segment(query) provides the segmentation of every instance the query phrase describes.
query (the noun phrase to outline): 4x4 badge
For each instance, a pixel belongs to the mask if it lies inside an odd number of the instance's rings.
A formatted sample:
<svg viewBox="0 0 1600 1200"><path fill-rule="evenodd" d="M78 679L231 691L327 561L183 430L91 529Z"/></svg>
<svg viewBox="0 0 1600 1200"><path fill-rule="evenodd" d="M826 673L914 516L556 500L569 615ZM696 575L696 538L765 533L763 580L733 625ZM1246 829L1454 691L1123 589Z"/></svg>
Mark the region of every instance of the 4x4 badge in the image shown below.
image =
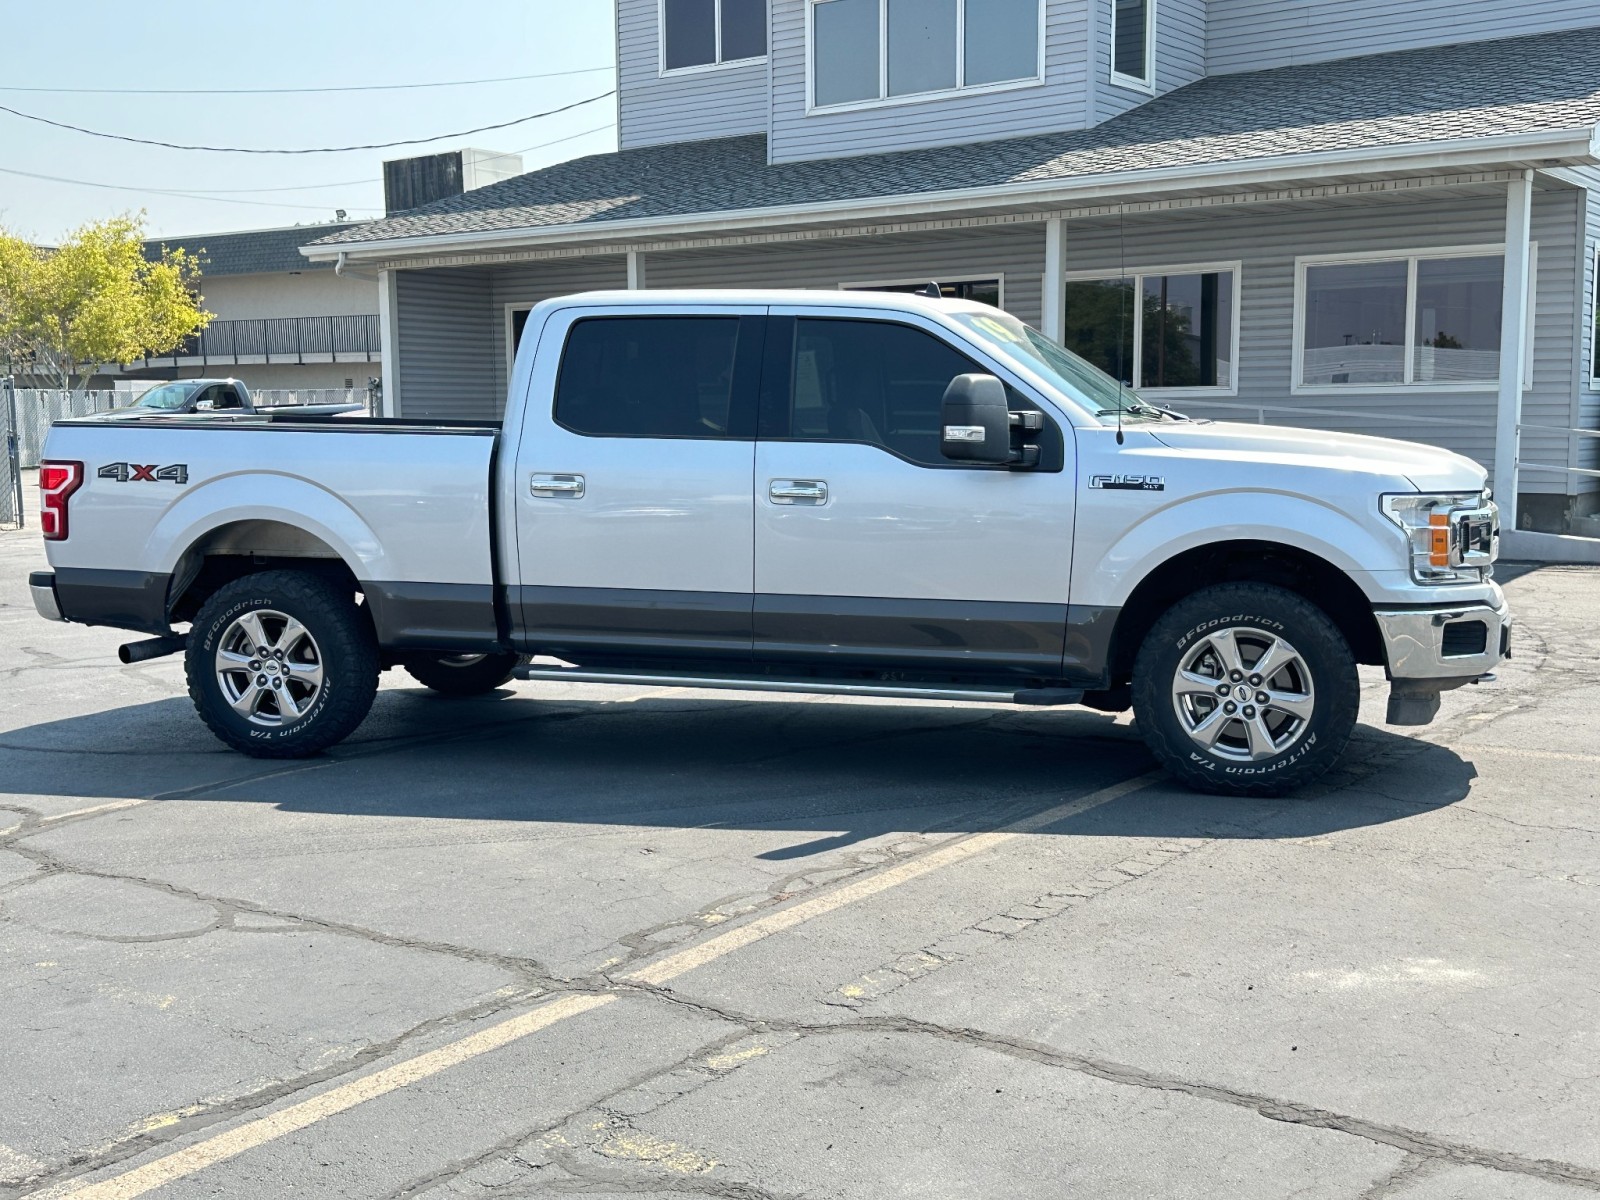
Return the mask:
<svg viewBox="0 0 1600 1200"><path fill-rule="evenodd" d="M132 464L124 462L103 465L97 472L98 477L124 483L131 482L169 482L184 486L188 481L188 469L186 463L166 466Z"/></svg>
<svg viewBox="0 0 1600 1200"><path fill-rule="evenodd" d="M1088 486L1092 489L1106 490L1151 491L1165 491L1165 477L1155 476L1117 474L1119 475L1095 475L1090 477Z"/></svg>

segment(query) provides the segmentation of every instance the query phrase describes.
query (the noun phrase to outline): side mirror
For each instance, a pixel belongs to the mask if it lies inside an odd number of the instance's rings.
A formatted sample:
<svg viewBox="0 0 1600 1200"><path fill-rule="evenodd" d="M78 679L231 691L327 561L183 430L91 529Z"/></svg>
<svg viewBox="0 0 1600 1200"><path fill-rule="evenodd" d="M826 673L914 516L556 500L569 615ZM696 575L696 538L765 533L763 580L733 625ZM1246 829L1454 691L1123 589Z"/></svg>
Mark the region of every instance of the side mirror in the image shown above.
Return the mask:
<svg viewBox="0 0 1600 1200"><path fill-rule="evenodd" d="M197 402L195 407L197 411L210 411L214 410L216 406L214 400L209 399L203 399Z"/></svg>
<svg viewBox="0 0 1600 1200"><path fill-rule="evenodd" d="M996 377L984 374L965 374L954 378L945 392L941 407L941 450L946 458L956 461L1003 465L1014 462L1011 434L1011 422L1005 385Z"/></svg>

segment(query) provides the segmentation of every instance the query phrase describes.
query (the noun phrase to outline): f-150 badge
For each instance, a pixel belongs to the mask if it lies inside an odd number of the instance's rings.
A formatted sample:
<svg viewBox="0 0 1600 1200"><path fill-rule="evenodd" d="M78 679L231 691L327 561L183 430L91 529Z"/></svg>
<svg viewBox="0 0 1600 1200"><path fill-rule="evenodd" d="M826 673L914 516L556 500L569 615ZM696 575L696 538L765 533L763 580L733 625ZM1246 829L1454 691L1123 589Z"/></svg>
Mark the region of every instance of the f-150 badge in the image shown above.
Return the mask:
<svg viewBox="0 0 1600 1200"><path fill-rule="evenodd" d="M188 483L188 469L186 463L166 466L132 464L124 462L103 465L97 472L99 478L125 483L130 482L169 482L180 485Z"/></svg>
<svg viewBox="0 0 1600 1200"><path fill-rule="evenodd" d="M1116 474L1118 475L1094 475L1090 477L1088 486L1092 489L1138 491L1165 491L1165 477L1156 476Z"/></svg>

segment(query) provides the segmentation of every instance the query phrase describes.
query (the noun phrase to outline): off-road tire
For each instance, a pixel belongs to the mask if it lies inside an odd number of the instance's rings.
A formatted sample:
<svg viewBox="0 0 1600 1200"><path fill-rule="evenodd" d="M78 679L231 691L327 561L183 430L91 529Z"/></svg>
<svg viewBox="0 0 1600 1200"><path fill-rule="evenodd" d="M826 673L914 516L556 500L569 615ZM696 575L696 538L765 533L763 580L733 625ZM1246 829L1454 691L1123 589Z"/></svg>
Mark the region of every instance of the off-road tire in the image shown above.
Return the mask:
<svg viewBox="0 0 1600 1200"><path fill-rule="evenodd" d="M440 694L455 697L470 697L492 692L509 681L513 671L522 661L522 656L512 652L477 655L433 655L408 657L404 662L405 670L418 682Z"/></svg>
<svg viewBox="0 0 1600 1200"><path fill-rule="evenodd" d="M310 757L343 740L363 722L378 690L379 652L369 618L343 589L317 575L290 570L272 570L249 575L223 586L207 600L195 617L185 656L189 693L199 715L216 737L230 747L252 757L279 759ZM287 615L304 625L313 640L323 669L320 685L306 712L271 729L253 724L230 705L217 671L218 642L241 616L253 612L273 612Z"/></svg>
<svg viewBox="0 0 1600 1200"><path fill-rule="evenodd" d="M1192 789L1216 794L1261 797L1282 796L1317 779L1339 759L1349 740L1359 709L1359 684L1355 659L1338 626L1321 608L1295 592L1265 584L1240 583L1210 586L1177 603L1154 624L1137 654L1133 678L1134 708L1139 731L1162 766ZM1179 667L1211 633L1228 628L1259 632L1290 643L1309 672L1313 690L1312 712L1298 738L1275 756L1248 762L1206 750L1192 737L1181 721L1174 692Z"/></svg>

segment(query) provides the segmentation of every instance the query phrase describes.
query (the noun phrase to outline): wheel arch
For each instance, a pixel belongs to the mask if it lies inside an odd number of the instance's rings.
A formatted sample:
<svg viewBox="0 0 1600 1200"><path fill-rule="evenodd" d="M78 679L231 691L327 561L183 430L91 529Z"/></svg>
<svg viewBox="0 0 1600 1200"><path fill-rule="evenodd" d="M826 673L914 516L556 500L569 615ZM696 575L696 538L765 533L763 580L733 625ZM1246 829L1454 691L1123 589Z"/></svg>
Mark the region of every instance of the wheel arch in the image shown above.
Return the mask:
<svg viewBox="0 0 1600 1200"><path fill-rule="evenodd" d="M1224 583L1257 583L1282 587L1297 594L1324 612L1344 636L1359 664L1382 665L1386 662L1381 634L1370 602L1357 583L1340 567L1312 551L1280 543L1251 539L1236 539L1192 547L1166 559L1143 576L1121 608L1111 639L1108 668L1113 688L1129 681L1137 651L1156 621L1176 602L1204 587Z"/></svg>
<svg viewBox="0 0 1600 1200"><path fill-rule="evenodd" d="M299 570L328 580L340 589L353 594L361 589L356 573L340 551L315 534L295 524L267 518L249 517L220 523L197 537L178 557L172 572L167 604L169 621L189 621L218 589L247 575L274 569Z"/></svg>

